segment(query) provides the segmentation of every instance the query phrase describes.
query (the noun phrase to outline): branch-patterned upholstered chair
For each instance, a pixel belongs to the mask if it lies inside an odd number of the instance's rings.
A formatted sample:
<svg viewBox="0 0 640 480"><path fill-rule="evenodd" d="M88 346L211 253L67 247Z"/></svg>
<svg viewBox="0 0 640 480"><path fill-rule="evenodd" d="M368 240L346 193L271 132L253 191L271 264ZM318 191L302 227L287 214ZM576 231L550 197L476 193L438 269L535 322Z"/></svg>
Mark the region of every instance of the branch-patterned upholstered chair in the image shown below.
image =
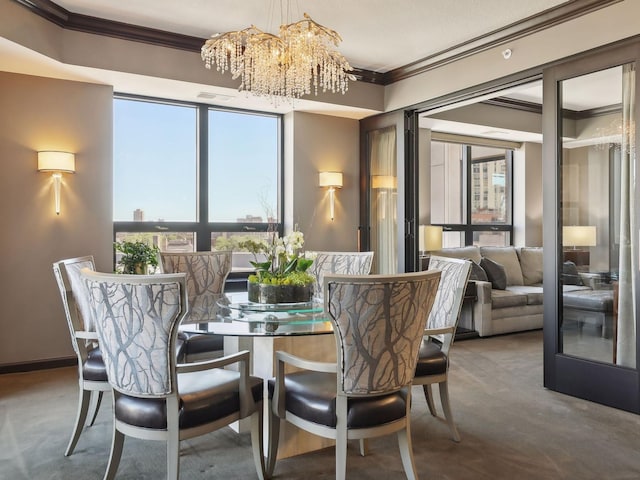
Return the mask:
<svg viewBox="0 0 640 480"><path fill-rule="evenodd" d="M277 352L276 377L268 382L270 405L270 427L267 472L273 473L277 454L280 422L285 420L311 433L336 440L336 479L344 479L346 474L347 440L375 437L397 432L403 466L408 479L416 479L410 435L410 413L411 389L424 323L434 301L441 272L432 271L394 275L369 275L365 276L329 275L324 277L325 309L333 326L337 349L337 363L310 362L283 352ZM285 363L305 370L285 374Z"/></svg>
<svg viewBox="0 0 640 480"><path fill-rule="evenodd" d="M322 299L324 286L323 279L325 275L332 274L367 275L370 273L374 252L345 252L311 251L306 253L312 253L316 255L315 260L308 271L315 276L316 280L314 288L315 298Z"/></svg>
<svg viewBox="0 0 640 480"><path fill-rule="evenodd" d="M174 349L179 324L188 311L185 274L135 275L119 275L99 273L84 269L81 273L86 281L109 382L113 388L114 429L110 457L104 479L111 479L115 476L121 457L125 435L142 439L165 441L167 445L167 479L177 479L179 475L179 441L201 435L218 429L242 418L251 416L251 435L254 459L259 479L264 478L264 459L262 451L262 404L263 380L249 375L250 354L246 351L218 359L187 364L176 365ZM240 371L226 370L221 367L237 363Z"/></svg>
<svg viewBox="0 0 640 480"><path fill-rule="evenodd" d="M466 260L431 256L429 264L429 270L437 269L441 271L442 276L433 307L428 317L424 339L420 348L414 381L414 385L422 385L428 406L432 415L436 416L431 385L438 383L443 411L454 441L459 442L460 437L453 419L449 400L448 385L449 351L453 342L460 314L467 282L470 274L471 262Z"/></svg>
<svg viewBox="0 0 640 480"><path fill-rule="evenodd" d="M65 452L66 457L72 454L84 427L85 423L89 426L93 425L99 409L103 393L111 390L101 352L98 346L98 338L90 311L86 286L80 276L80 270L84 268L95 270L94 258L89 256L61 260L53 264L53 271L58 285L71 338L72 345L78 360L79 400L75 423L70 440Z"/></svg>
<svg viewBox="0 0 640 480"><path fill-rule="evenodd" d="M160 253L161 271L165 273L185 273L189 303L189 312L182 323L193 323L208 322L215 317L217 310L217 301L222 297L226 279L231 269L232 263L232 251L208 251L207 252L165 253ZM185 341L185 361L195 361L220 357L223 353L223 337L219 335L213 335L181 332L179 337Z"/></svg>

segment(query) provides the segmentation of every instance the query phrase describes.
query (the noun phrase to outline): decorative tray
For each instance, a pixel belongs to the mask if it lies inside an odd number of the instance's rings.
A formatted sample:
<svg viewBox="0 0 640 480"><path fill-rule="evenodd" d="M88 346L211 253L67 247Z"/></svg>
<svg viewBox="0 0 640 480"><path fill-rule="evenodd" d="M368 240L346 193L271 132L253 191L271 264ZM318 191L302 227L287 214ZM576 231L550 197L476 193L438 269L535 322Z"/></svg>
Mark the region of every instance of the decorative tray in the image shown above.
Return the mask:
<svg viewBox="0 0 640 480"><path fill-rule="evenodd" d="M234 302L236 303L222 304L220 306L244 312L279 312L295 314L298 313L320 313L324 310L321 304L314 302L288 303L269 304L250 302Z"/></svg>

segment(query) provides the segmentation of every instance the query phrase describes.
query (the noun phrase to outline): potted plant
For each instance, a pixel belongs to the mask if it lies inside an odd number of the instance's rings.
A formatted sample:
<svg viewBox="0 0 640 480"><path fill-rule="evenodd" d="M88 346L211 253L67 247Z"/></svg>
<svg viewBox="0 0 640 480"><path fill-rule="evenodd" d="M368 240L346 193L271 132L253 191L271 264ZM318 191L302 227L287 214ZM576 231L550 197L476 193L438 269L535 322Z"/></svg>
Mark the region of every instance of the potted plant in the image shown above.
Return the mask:
<svg viewBox="0 0 640 480"><path fill-rule="evenodd" d="M276 231L270 232L269 242L250 240L241 242L240 246L253 254L256 261L250 262L256 270L255 274L248 276L248 295L249 301L260 303L287 303L306 302L310 301L313 295L314 276L307 272L308 268L312 265L314 259L300 253L304 242L304 236L302 232L295 230L286 236L280 239ZM265 254L268 259L262 263L257 261L257 254Z"/></svg>
<svg viewBox="0 0 640 480"><path fill-rule="evenodd" d="M129 274L147 274L149 266L157 267L159 250L157 246L148 244L140 241L125 241L121 242L115 242L114 246L116 251L122 253L121 257L118 261L118 265L122 266L122 273Z"/></svg>

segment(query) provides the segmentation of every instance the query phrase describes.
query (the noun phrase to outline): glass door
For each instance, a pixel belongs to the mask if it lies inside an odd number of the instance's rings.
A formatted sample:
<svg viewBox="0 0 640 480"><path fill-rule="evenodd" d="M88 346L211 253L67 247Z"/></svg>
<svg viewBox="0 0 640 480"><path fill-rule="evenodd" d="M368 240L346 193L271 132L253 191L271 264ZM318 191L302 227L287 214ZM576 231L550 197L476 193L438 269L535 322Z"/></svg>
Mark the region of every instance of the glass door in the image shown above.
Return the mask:
<svg viewBox="0 0 640 480"><path fill-rule="evenodd" d="M630 48L571 62L548 70L544 74L544 176L555 176L555 182L545 182L545 277L545 387L630 411L640 411L637 359L638 291L638 188L636 180L636 68L635 49Z"/></svg>
<svg viewBox="0 0 640 480"><path fill-rule="evenodd" d="M405 172L412 171L406 166L412 157L412 142L408 140L411 134L406 124L412 117L401 112L395 112L361 120L361 206L360 249L374 251L372 273L390 274L414 270L416 261L415 234L415 214L417 202L414 183L416 176L406 177Z"/></svg>

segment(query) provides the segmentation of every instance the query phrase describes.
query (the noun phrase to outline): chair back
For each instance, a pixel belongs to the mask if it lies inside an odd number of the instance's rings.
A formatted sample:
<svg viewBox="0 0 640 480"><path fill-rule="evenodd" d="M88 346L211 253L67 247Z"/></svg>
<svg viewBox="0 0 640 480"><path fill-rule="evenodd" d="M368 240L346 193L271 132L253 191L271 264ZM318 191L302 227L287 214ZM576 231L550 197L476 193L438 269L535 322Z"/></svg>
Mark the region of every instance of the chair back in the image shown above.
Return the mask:
<svg viewBox="0 0 640 480"><path fill-rule="evenodd" d="M315 252L306 252L316 254L315 260L308 271L315 276L316 280L314 287L315 296L321 299L324 295L323 289L324 285L323 279L325 275L331 274L360 275L368 275L371 270L374 252L338 252L319 251Z"/></svg>
<svg viewBox="0 0 640 480"><path fill-rule="evenodd" d="M176 375L175 342L179 323L187 312L188 304L184 274L130 275L106 274L83 269L80 273L86 282L99 340L109 382L115 390L128 395L142 397L165 397L175 393L177 386Z"/></svg>
<svg viewBox="0 0 640 480"><path fill-rule="evenodd" d="M81 331L94 332L95 328L94 322L89 304L88 291L85 283L82 279L80 273L81 269L86 268L90 270L95 270L95 265L93 256L85 256L76 258L66 259L53 263L53 270L60 293L68 326L71 334L74 351L79 354L76 336L76 332Z"/></svg>
<svg viewBox="0 0 640 480"><path fill-rule="evenodd" d="M464 296L471 269L471 261L462 259L436 256L431 256L429 264L429 270L440 270L442 273L440 283L433 306L427 320L427 329L435 329L447 327L456 328L458 323ZM439 340L445 345L445 335L432 335ZM453 339L453 334L450 334L451 344Z"/></svg>
<svg viewBox="0 0 640 480"><path fill-rule="evenodd" d="M227 276L231 270L232 260L232 251L212 251L210 252L166 253L160 253L162 269L163 273L185 273L188 298L189 302L189 314L185 321L190 323L207 322L217 314L217 301L221 298Z"/></svg>
<svg viewBox="0 0 640 480"><path fill-rule="evenodd" d="M419 349L424 329L424 321L433 305L441 273L436 271L391 275L377 275L355 276L335 275L325 276L325 309L333 325L336 339L338 366L338 393L352 396L391 393L409 385L413 382Z"/></svg>

